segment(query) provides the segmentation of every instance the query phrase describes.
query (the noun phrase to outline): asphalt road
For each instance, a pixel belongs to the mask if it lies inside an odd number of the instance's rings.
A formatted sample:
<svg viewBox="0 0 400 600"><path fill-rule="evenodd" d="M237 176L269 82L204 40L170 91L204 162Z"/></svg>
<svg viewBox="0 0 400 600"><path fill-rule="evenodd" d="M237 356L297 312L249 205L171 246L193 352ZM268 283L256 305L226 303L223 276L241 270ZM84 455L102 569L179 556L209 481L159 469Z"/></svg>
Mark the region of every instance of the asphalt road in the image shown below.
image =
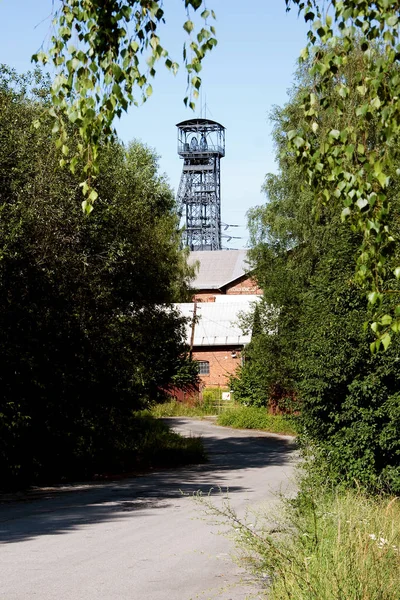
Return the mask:
<svg viewBox="0 0 400 600"><path fill-rule="evenodd" d="M175 417L169 421L176 430L186 435L201 435L210 456L209 464L170 471L166 470L115 482L67 486L44 490L18 501L6 501L0 504L0 600L179 600L240 600L261 598L259 582L253 580L232 561L233 542L221 532L222 526L211 522L206 516L204 508L192 498L200 490L205 496L211 492L211 500L219 507L227 496L232 507L242 516L248 510L263 511L272 522L278 493L290 494L294 491L293 471L296 455L292 439L251 431L244 431L218 427L208 422Z"/></svg>

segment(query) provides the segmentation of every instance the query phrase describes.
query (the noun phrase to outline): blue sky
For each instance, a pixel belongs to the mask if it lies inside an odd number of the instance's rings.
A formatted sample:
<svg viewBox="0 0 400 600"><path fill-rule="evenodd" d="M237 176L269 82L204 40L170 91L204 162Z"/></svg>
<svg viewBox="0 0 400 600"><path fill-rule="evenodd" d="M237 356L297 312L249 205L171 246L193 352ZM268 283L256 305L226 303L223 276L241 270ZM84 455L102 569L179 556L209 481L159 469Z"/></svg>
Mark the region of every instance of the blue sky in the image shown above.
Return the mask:
<svg viewBox="0 0 400 600"><path fill-rule="evenodd" d="M287 92L293 81L293 74L300 51L306 44L306 26L295 10L285 13L285 0L253 0L246 2L235 0L209 0L209 8L215 9L218 45L205 61L202 73L203 87L202 97L208 108L207 116L226 126L226 157L221 161L222 183L222 221L241 226L231 230L232 234L240 236L241 240L232 240L226 245L232 248L244 247L247 242L246 213L249 208L264 203L266 199L260 190L266 173L275 171L274 152L268 115L274 105L283 105L287 100ZM186 77L183 69L175 78L160 65L153 87L153 95L146 104L138 108L132 107L116 126L120 137L126 143L136 137L154 148L160 156L160 170L165 172L172 187L177 190L183 165L176 151L176 123L193 116L192 111L184 107L183 100L186 90ZM46 43L50 29L53 0L0 0L0 62L8 64L21 72L31 69L30 56ZM167 22L164 32L164 43L177 62L181 62L182 46L185 36L182 25L186 18L182 0L166 0L165 7Z"/></svg>

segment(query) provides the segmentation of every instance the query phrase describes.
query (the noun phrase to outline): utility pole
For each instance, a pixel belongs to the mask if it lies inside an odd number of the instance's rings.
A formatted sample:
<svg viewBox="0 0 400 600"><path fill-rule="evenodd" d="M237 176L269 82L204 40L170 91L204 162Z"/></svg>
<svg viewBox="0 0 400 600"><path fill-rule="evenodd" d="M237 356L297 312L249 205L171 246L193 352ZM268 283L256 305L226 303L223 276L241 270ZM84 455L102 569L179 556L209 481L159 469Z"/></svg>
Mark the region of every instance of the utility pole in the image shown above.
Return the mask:
<svg viewBox="0 0 400 600"><path fill-rule="evenodd" d="M197 300L194 300L194 304L193 315L191 326L191 333L190 344L189 357L192 358L192 356L194 341L195 329L197 310Z"/></svg>

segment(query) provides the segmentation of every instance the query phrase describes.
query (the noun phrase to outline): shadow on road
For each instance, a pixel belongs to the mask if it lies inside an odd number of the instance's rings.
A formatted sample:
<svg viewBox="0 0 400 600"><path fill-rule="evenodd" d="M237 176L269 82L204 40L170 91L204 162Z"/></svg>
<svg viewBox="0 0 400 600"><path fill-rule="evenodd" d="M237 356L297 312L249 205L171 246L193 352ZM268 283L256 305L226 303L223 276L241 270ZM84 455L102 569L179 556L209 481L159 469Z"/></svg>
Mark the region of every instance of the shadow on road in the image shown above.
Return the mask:
<svg viewBox="0 0 400 600"><path fill-rule="evenodd" d="M230 484L234 476L237 484L237 471L262 468L268 466L284 466L291 462L294 446L293 441L288 439L270 438L250 431L248 436L241 431L240 437L230 434L232 430L226 430L226 437L222 438L208 434L203 440L210 459L207 464L197 465L171 470L164 470L115 482L86 484L82 486L75 486L54 488L49 492L44 491L37 496L28 494L22 502L11 502L0 504L0 543L11 543L33 538L39 536L61 534L96 523L131 517L136 512L142 514L151 514L158 509L176 504L184 496L191 496L197 493L208 494L219 493L228 489L230 497L238 492L252 492L244 486ZM179 418L174 422L179 425Z"/></svg>

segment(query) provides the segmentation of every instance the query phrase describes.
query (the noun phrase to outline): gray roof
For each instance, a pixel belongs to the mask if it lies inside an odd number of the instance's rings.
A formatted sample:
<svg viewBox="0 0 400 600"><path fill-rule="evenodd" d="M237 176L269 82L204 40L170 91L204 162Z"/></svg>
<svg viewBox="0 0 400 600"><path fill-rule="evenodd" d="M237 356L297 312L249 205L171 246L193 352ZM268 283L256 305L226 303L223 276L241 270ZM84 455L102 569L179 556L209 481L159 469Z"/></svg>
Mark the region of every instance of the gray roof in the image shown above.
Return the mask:
<svg viewBox="0 0 400 600"><path fill-rule="evenodd" d="M203 346L242 346L248 344L251 340L251 333L244 334L238 323L239 317L241 313L249 313L252 309L254 303L260 301L260 296L252 295L244 295L242 296L236 296L236 301L231 300L224 302L221 297L219 302L201 302L197 303L197 316L194 333L194 347ZM194 303L182 303L174 305L180 310L182 315L189 318L186 328L186 340L189 345L190 343L194 307Z"/></svg>
<svg viewBox="0 0 400 600"><path fill-rule="evenodd" d="M219 289L247 274L249 270L249 266L247 262L247 250L243 249L241 250L200 251L194 251L190 252L188 262L192 265L198 261L199 263L199 269L194 279L191 284L192 289L196 290L207 289L205 290Z"/></svg>
<svg viewBox="0 0 400 600"><path fill-rule="evenodd" d="M195 119L191 119L183 121L175 125L180 128L190 128L194 127L196 128L200 126L203 127L206 125L212 126L216 126L220 128L225 129L225 127L219 123L213 120L201 118L193 118Z"/></svg>

